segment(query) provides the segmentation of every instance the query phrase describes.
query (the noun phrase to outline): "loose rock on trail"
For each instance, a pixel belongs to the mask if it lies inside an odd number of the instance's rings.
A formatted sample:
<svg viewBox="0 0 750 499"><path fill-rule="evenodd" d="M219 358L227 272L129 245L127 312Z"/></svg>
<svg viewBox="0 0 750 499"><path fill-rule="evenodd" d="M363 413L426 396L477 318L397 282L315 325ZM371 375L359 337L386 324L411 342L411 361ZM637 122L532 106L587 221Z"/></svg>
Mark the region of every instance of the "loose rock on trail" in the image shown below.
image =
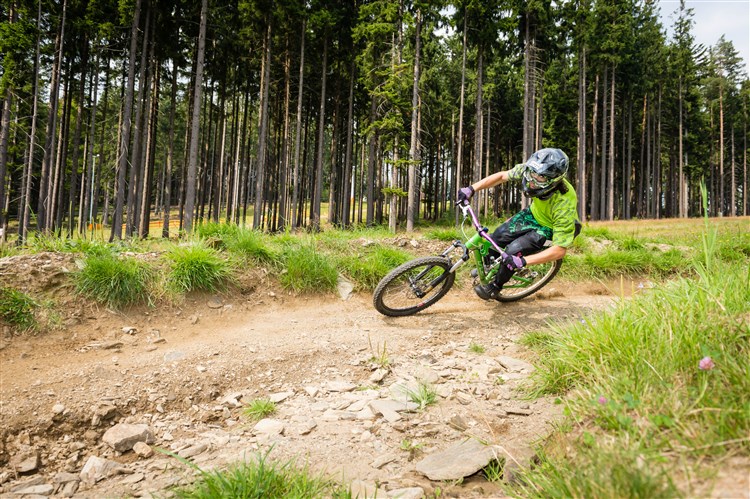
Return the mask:
<svg viewBox="0 0 750 499"><path fill-rule="evenodd" d="M498 484L488 481L480 470L495 459L505 463L504 480L512 480L517 469L533 460L532 446L551 432L550 424L560 418L562 408L550 398L528 400L519 389L531 374L530 354L516 342L524 333L545 327L551 321L577 320L613 302L602 286L563 289L563 283L552 283L536 297L513 304L485 303L474 296L468 284L454 289L441 302L415 317L387 318L373 310L369 293L295 297L265 281L248 294L192 295L179 305L117 312L87 304L64 288L58 290L67 309L61 329L36 336L11 336L8 330L0 341L0 415L3 419L0 446L0 494L7 496L107 497L167 495L171 486L189 484L195 477L195 469L182 463L186 459L202 469L212 469L261 455L281 462L290 459L351 485L354 494L383 497L423 497L439 489L444 496L498 497ZM50 261L33 264L36 281L43 281L44 271L58 279L75 262L37 255ZM275 401L276 412L257 422L242 413L256 398ZM425 386L435 393L435 402L420 408L410 395Z"/></svg>

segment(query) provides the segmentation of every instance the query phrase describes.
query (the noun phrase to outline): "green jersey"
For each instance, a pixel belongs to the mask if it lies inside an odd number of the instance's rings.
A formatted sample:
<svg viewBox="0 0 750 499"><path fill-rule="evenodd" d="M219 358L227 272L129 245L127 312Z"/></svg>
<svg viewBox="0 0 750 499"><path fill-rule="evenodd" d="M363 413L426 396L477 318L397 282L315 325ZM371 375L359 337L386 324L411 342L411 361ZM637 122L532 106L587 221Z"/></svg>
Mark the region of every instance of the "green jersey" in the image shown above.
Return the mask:
<svg viewBox="0 0 750 499"><path fill-rule="evenodd" d="M577 196L573 187L567 180L563 179L567 192L563 193L559 190L555 191L548 199L533 198L530 210L537 222L542 226L552 229L552 244L566 248L572 245L574 239L576 225L578 221L577 206ZM520 182L525 168L524 164L519 164L509 171L509 179Z"/></svg>

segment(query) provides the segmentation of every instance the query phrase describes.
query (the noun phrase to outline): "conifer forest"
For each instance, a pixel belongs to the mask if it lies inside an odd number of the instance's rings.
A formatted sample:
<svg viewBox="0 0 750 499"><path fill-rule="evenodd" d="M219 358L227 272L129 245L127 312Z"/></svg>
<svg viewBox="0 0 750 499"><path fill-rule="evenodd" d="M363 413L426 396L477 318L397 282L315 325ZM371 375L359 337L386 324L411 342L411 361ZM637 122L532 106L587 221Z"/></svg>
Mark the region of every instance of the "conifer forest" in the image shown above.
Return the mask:
<svg viewBox="0 0 750 499"><path fill-rule="evenodd" d="M570 158L569 178L577 190L582 221L700 216L705 202L711 216L748 216L748 111L750 83L738 50L719 33L712 47L696 43L694 14L683 2L667 4L674 10L668 36L655 0L198 0L2 0L0 11L0 222L4 239L24 242L33 232L73 237L96 228L111 240L173 234L207 221L238 223L263 231L320 230L324 224L342 228L379 225L410 232L419 224L454 217L457 188L519 163L540 147L560 147ZM482 214L501 216L527 203L516 186L503 186L480 192L474 199Z"/></svg>

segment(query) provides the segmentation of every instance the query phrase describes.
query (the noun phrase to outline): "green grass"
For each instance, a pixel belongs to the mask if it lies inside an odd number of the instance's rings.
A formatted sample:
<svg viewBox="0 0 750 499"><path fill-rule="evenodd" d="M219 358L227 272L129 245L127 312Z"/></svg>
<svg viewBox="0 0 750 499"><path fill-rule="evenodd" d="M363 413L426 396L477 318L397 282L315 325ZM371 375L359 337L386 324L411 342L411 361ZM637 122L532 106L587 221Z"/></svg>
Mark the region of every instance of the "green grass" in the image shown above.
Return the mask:
<svg viewBox="0 0 750 499"><path fill-rule="evenodd" d="M166 277L168 287L172 290L179 293L185 293L197 290L211 292L224 289L232 277L232 268L226 259L217 251L206 246L201 242L176 246L166 253L166 258L169 264L169 270Z"/></svg>
<svg viewBox="0 0 750 499"><path fill-rule="evenodd" d="M351 251L345 252L338 260L338 265L342 272L354 281L359 289L374 289L382 278L396 267L413 258L411 254L399 249L377 243L364 248L357 254L351 254Z"/></svg>
<svg viewBox="0 0 750 499"><path fill-rule="evenodd" d="M272 414L276 411L276 404L272 401L268 399L255 399L243 410L243 414L254 421L258 421Z"/></svg>
<svg viewBox="0 0 750 499"><path fill-rule="evenodd" d="M39 305L32 297L25 293L14 288L0 287L0 320L9 325L18 332L26 332L38 330L39 325L36 315Z"/></svg>
<svg viewBox="0 0 750 499"><path fill-rule="evenodd" d="M266 240L268 237L257 231L246 229L240 229L226 239L226 248L231 252L239 255L243 257L262 264L274 264L278 261L279 257L276 252L267 244Z"/></svg>
<svg viewBox="0 0 750 499"><path fill-rule="evenodd" d="M428 406L437 402L437 393L431 385L420 382L415 390L407 390L406 394L409 400L419 405L419 409L423 410Z"/></svg>
<svg viewBox="0 0 750 499"><path fill-rule="evenodd" d="M469 344L468 349L469 351L477 354L481 354L485 352L487 350L486 349L483 345L476 343L472 340Z"/></svg>
<svg viewBox="0 0 750 499"><path fill-rule="evenodd" d="M190 486L172 490L175 497L183 499L205 499L228 498L260 499L273 498L352 498L351 493L349 489L327 478L321 474L314 474L306 466L300 467L292 460L282 463L269 460L267 453L254 460L249 460L222 470L205 471L197 468L199 472L199 479Z"/></svg>
<svg viewBox="0 0 750 499"><path fill-rule="evenodd" d="M283 286L298 293L315 292L332 292L336 289L338 278L338 271L334 259L318 250L314 241L301 241L294 245L289 245L282 254L281 258L283 269L279 278Z"/></svg>
<svg viewBox="0 0 750 499"><path fill-rule="evenodd" d="M95 301L116 309L122 308L146 301L151 302L149 290L154 274L148 264L131 257L118 257L110 253L105 252L101 254L92 254L85 257L80 270L74 273L73 279L77 290L82 295Z"/></svg>
<svg viewBox="0 0 750 499"><path fill-rule="evenodd" d="M679 495L668 476L685 463L703 463L732 454L750 456L750 334L750 268L745 261L728 261L717 251L722 241L714 231L707 228L701 243L702 251L692 265L691 278L678 278L621 303L616 309L567 325L559 325L525 340L539 352L531 396L571 394L566 410L575 427L585 430L576 434L561 432L557 436L568 450L546 454L540 467L527 473L517 495L524 497L666 497ZM689 485L681 485L680 493L690 495Z"/></svg>

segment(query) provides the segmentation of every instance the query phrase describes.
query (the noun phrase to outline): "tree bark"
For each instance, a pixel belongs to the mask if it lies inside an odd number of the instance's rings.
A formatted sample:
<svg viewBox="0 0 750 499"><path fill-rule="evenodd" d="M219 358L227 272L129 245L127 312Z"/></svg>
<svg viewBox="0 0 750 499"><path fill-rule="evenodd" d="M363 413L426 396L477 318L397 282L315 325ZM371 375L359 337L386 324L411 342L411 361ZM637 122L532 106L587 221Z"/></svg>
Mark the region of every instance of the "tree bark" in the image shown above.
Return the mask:
<svg viewBox="0 0 750 499"><path fill-rule="evenodd" d="M408 196L407 219L406 232L413 232L414 228L415 218L419 216L420 193L417 190L417 164L420 160L419 141L419 129L417 124L419 97L420 63L421 39L421 33L422 23L421 12L418 8L416 13L415 42L415 49L413 75L411 128L410 153L410 161L408 169Z"/></svg>
<svg viewBox="0 0 750 499"><path fill-rule="evenodd" d="M183 227L185 232L190 233L193 229L193 224L196 195L196 182L198 157L200 119L200 111L202 94L203 70L205 54L205 46L207 15L207 6L208 0L202 0L197 54L192 107L192 116L187 174L184 223Z"/></svg>
<svg viewBox="0 0 750 499"><path fill-rule="evenodd" d="M311 227L314 231L319 231L321 227L321 206L323 167L323 154L325 131L325 112L327 64L328 39L324 35L323 46L321 88L318 129L317 150L315 165L315 177L310 221Z"/></svg>
<svg viewBox="0 0 750 499"><path fill-rule="evenodd" d="M263 64L262 75L262 93L259 105L260 111L259 141L256 174L254 216L253 229L261 229L264 225L264 199L265 177L265 168L267 147L268 123L268 107L270 79L271 49L272 38L271 37L271 24L269 19L264 45L265 47L264 53L265 57Z"/></svg>

